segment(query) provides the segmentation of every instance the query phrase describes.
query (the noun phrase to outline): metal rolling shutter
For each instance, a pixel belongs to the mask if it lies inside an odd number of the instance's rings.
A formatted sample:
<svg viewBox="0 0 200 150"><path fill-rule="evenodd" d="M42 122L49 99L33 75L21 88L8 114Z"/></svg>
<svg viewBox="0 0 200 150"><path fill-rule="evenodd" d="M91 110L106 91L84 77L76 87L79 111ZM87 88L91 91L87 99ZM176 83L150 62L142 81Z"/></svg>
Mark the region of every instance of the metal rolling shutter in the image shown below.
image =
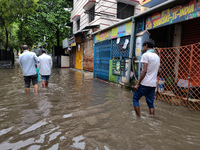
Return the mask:
<svg viewBox="0 0 200 150"><path fill-rule="evenodd" d="M195 18L197 19L193 19L183 22L182 25L182 34L181 45L183 46L192 44L200 42L200 18Z"/></svg>
<svg viewBox="0 0 200 150"><path fill-rule="evenodd" d="M93 68L94 72L92 73L94 73L94 77L102 79L108 81L109 77L109 62L111 58L110 58L112 46L111 44L111 40L106 40L95 44L94 53L95 53L94 56L94 70Z"/></svg>

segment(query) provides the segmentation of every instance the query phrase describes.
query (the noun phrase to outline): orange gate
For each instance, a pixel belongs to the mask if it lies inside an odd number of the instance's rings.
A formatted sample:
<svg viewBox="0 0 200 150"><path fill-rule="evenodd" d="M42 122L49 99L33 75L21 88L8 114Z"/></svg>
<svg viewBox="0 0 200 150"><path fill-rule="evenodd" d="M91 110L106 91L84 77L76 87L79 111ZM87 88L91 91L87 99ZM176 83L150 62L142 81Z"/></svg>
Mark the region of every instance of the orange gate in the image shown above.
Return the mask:
<svg viewBox="0 0 200 150"><path fill-rule="evenodd" d="M161 63L160 67L161 71L158 80L156 92L156 100L163 101L164 101L170 104L179 106L183 106L187 107L192 110L200 110L200 43L196 43L191 45L178 47L166 48L155 48L156 53L159 55Z"/></svg>

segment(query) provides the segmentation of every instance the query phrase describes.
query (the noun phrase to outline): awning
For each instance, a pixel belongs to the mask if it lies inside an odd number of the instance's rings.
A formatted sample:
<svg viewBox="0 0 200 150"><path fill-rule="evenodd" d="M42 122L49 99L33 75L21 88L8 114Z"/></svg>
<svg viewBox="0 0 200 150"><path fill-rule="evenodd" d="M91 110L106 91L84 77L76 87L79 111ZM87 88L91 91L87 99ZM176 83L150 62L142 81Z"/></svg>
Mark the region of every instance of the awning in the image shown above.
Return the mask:
<svg viewBox="0 0 200 150"><path fill-rule="evenodd" d="M137 15L133 16L133 18L137 18L148 15L155 12L164 10L169 8L173 6L174 6L175 3L179 3L179 1L175 0L169 0L165 2L153 7L154 8L151 8L144 12ZM183 0L185 1L187 0Z"/></svg>
<svg viewBox="0 0 200 150"><path fill-rule="evenodd" d="M80 15L76 15L71 19L74 21L76 21L80 19Z"/></svg>
<svg viewBox="0 0 200 150"><path fill-rule="evenodd" d="M84 29L86 30L81 29L83 30L80 30L75 33L74 34L74 35L83 34L85 32L89 31L89 29Z"/></svg>
<svg viewBox="0 0 200 150"><path fill-rule="evenodd" d="M146 7L150 7L150 8L162 3L168 0L142 0L141 3L142 6Z"/></svg>
<svg viewBox="0 0 200 150"><path fill-rule="evenodd" d="M130 5L135 5L133 6L140 4L140 0L117 0L117 2L119 2Z"/></svg>
<svg viewBox="0 0 200 150"><path fill-rule="evenodd" d="M92 29L100 26L98 25L87 25L89 26L85 26L82 30L88 29Z"/></svg>
<svg viewBox="0 0 200 150"><path fill-rule="evenodd" d="M96 0L88 0L88 1L83 7L83 9L88 10L94 6L96 2Z"/></svg>

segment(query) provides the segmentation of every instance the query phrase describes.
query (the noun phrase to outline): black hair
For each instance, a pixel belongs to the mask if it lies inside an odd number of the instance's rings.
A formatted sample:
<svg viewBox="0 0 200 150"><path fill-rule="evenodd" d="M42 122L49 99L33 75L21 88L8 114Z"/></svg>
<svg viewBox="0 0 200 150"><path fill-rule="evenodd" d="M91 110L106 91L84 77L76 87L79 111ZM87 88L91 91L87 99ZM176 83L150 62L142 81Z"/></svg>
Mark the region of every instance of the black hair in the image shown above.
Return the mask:
<svg viewBox="0 0 200 150"><path fill-rule="evenodd" d="M24 50L28 50L28 46L23 46L22 49Z"/></svg>
<svg viewBox="0 0 200 150"><path fill-rule="evenodd" d="M41 50L42 53L46 53L46 50L44 49Z"/></svg>
<svg viewBox="0 0 200 150"><path fill-rule="evenodd" d="M155 44L154 40L150 39L149 39L145 41L144 41L142 46L146 46L147 44L148 48L152 48L156 45Z"/></svg>

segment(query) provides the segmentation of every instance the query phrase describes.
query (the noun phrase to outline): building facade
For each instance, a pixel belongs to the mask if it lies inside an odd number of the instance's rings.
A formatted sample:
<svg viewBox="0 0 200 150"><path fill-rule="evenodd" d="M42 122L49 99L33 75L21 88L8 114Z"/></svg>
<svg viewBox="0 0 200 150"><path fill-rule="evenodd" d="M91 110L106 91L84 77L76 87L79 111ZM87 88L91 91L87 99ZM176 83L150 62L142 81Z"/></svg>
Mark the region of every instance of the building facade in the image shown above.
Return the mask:
<svg viewBox="0 0 200 150"><path fill-rule="evenodd" d="M71 54L72 53L73 53L73 60L74 58L74 53L76 56L75 60L76 58L75 64L72 64L71 67L75 66L76 69L86 70L91 71L93 71L94 45L94 38L93 33L104 29L125 19L131 16L138 15L141 11L141 9L139 1L135 0L74 0L73 3L73 10L71 14L71 20L73 23L72 31L75 38L75 43L77 43L73 46L76 48L71 48ZM76 51L72 52L74 49Z"/></svg>

